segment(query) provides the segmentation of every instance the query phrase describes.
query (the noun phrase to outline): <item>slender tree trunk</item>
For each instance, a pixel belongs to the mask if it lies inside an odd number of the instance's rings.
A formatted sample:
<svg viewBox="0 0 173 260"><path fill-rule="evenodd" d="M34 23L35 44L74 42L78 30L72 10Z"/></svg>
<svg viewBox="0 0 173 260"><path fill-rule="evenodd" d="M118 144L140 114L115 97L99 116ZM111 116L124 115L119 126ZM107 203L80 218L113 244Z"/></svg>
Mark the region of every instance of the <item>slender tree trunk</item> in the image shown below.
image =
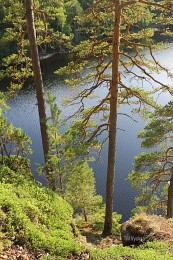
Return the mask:
<svg viewBox="0 0 173 260"><path fill-rule="evenodd" d="M36 94L37 98L39 115L40 125L42 140L43 149L45 161L46 163L47 159L49 150L49 141L46 122L47 118L46 116L46 112L44 96L44 92L42 76L41 71L37 45L36 38L36 34L34 20L33 5L33 1L31 0L25 0L26 16L27 28L30 47L31 57L34 76L34 80L36 89ZM48 168L47 170L47 177L48 183L51 189L55 191L55 183L50 180L53 179L49 175Z"/></svg>
<svg viewBox="0 0 173 260"><path fill-rule="evenodd" d="M119 73L119 55L120 33L120 29L121 9L120 7L121 1L114 0L114 5L115 10L114 29L113 46L112 53L112 79L110 85L110 107L109 130L109 137L108 160L107 178L106 189L106 210L104 228L103 232L103 236L107 236L112 234L112 222L113 200L114 182L115 170L116 148L116 140L117 118L118 95Z"/></svg>
<svg viewBox="0 0 173 260"><path fill-rule="evenodd" d="M79 43L79 35L78 30L77 32L78 26L76 20L73 20L73 29L74 37L74 41L76 44Z"/></svg>
<svg viewBox="0 0 173 260"><path fill-rule="evenodd" d="M85 208L84 210L83 213L84 214L85 222L89 221L88 220Z"/></svg>
<svg viewBox="0 0 173 260"><path fill-rule="evenodd" d="M64 199L64 186L63 181L63 177L60 173L59 180L60 188L61 195ZM58 171L60 172L60 170Z"/></svg>
<svg viewBox="0 0 173 260"><path fill-rule="evenodd" d="M167 218L172 218L173 214L173 166L171 169L171 174L170 183L168 189L168 195L167 210Z"/></svg>

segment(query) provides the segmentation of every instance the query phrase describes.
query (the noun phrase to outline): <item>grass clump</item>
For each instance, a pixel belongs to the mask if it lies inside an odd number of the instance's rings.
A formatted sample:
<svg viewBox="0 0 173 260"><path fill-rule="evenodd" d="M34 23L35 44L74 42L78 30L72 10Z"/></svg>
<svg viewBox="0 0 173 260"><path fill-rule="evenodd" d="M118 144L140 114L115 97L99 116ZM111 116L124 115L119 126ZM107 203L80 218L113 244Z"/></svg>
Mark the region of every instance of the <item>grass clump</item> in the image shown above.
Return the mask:
<svg viewBox="0 0 173 260"><path fill-rule="evenodd" d="M45 187L38 186L32 178L32 176L25 171L17 171L11 170L8 166L0 165L0 230L1 240L0 249L1 250L5 247L8 241L18 244L24 244L31 248L38 248L43 250L51 255L62 257L66 257L71 254L79 252L81 248L74 240L71 226L72 218L72 209L70 205L55 193Z"/></svg>

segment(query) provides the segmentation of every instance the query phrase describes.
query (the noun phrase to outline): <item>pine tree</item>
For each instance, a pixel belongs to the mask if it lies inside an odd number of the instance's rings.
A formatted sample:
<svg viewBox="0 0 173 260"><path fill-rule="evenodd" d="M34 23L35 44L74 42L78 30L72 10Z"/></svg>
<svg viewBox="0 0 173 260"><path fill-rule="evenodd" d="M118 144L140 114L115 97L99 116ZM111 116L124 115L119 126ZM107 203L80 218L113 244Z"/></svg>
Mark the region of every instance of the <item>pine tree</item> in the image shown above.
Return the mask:
<svg viewBox="0 0 173 260"><path fill-rule="evenodd" d="M45 162L47 162L49 149L49 140L47 126L46 105L45 107L44 92L43 83L40 65L39 57L38 52L38 48L36 40L36 35L34 19L33 8L33 4L32 0L25 0L26 14L27 31L29 40L31 55L32 65L36 90L36 94L37 98L39 115L40 126L42 139L43 150L44 154ZM49 171L47 168L47 178L49 186L52 190L55 190L56 188L54 181L53 182L50 175L49 177Z"/></svg>
<svg viewBox="0 0 173 260"><path fill-rule="evenodd" d="M172 114L173 108L173 102L170 102L162 108L157 109L150 117L150 123L139 134L139 136L142 140L142 147L147 148L155 148L155 151L148 153L144 153L144 152L137 156L135 158L134 170L129 174L129 178L133 186L141 190L141 194L137 197L137 205L139 208L141 207L150 212L158 212L158 208L159 209L170 218L173 216L173 149L172 145L173 137L173 118Z"/></svg>
<svg viewBox="0 0 173 260"><path fill-rule="evenodd" d="M66 180L70 175L84 164L84 162L88 162L94 160L90 154L91 148L94 152L94 150L99 149L99 143L96 141L89 142L87 143L83 142L83 135L82 120L75 120L71 122L71 123L65 131L63 129L65 126L61 118L61 112L56 103L56 98L49 91L47 101L50 107L50 116L48 119L48 130L50 149L49 148L48 159L46 165L52 178L56 184L56 191L60 193L64 198L65 190L65 186Z"/></svg>
<svg viewBox="0 0 173 260"><path fill-rule="evenodd" d="M65 196L66 200L71 204L75 212L83 215L86 222L88 221L88 214L91 214L96 211L99 207L99 205L103 205L101 196L96 195L95 183L94 174L92 170L88 165L89 164L85 161L81 161L83 162L76 161L73 166L72 169L71 173L67 176L67 180L65 185L66 189Z"/></svg>
<svg viewBox="0 0 173 260"><path fill-rule="evenodd" d="M84 35L88 35L89 39L80 43L74 50L76 57L76 61L71 63L68 67L58 70L59 75L64 73L74 75L66 81L73 86L80 85L88 86L74 98L75 102L77 99L81 101L81 105L78 111L85 115L83 122L84 129L90 128L86 125L90 119L100 114L101 122L97 127L93 127L93 132L90 140L97 137L104 131L108 130L109 134L108 167L107 173L106 196L106 208L105 223L103 235L106 236L111 234L112 226L113 190L114 186L115 164L117 118L119 105L128 104L139 104L139 111L142 111L142 107L147 105L156 107L155 103L149 96L151 93L161 89L171 92L171 87L158 80L156 74L162 71L171 76L168 70L161 65L155 58L153 50L157 49L153 39L154 29L149 27L158 21L155 10L158 9L165 21L166 19L171 17L172 8L162 1L122 1L114 0L110 1L100 0L96 0L90 8L87 14L80 17L78 23L82 25ZM103 89L106 94L104 98L99 100L97 105L89 108L85 109L85 99L93 95L98 95L98 89ZM86 73L82 74L82 68L88 69L90 73L86 75ZM144 90L143 84L146 84L148 91ZM126 77L130 80L127 85ZM144 53L149 54L149 59ZM82 33L82 27L80 32Z"/></svg>

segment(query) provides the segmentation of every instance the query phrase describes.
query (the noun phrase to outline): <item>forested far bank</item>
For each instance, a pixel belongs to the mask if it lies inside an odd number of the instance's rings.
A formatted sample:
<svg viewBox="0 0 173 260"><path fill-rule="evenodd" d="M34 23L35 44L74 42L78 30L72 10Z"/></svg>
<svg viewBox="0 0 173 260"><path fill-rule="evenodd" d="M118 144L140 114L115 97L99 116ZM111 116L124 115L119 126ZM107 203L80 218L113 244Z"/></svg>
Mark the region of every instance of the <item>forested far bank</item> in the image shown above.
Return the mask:
<svg viewBox="0 0 173 260"><path fill-rule="evenodd" d="M36 22L37 40L40 55L43 56L48 53L64 53L72 51L72 50L75 45L91 36L87 29L84 31L81 25L82 16L90 10L92 10L93 0L87 1L78 0L72 1L71 0L65 1L64 0L58 1L53 0L49 1L45 1L41 5L38 0L34 2L34 10ZM27 38L25 22L25 11L23 7L22 1L16 1L15 4L9 0L4 3L0 2L0 18L1 22L0 33L1 37L0 42L0 65L5 64L6 63L1 60L15 53L19 55L23 50L25 54L29 52L27 44ZM150 21L147 17L141 18L140 23L147 27L154 28L156 36L172 37L172 22L170 19L165 24L164 17L158 22L157 18L160 14L160 10L149 8L154 18ZM103 22L103 30L107 27L106 22ZM135 26L130 29L136 30ZM93 26L91 22L89 26ZM104 36L100 35L100 39Z"/></svg>
<svg viewBox="0 0 173 260"><path fill-rule="evenodd" d="M76 16L81 15L90 7L93 1L78 1L79 0L71 1L72 0L66 1L63 0L59 1L50 0L52 1L45 1L41 5L38 0L34 2L34 10L36 22L36 27L38 39L39 52L44 54L44 53L56 51L62 53L72 50L72 46L78 43L83 36L78 32L78 25L76 20ZM0 42L0 51L1 67L2 65L2 59L7 57L15 53L16 54L23 51L26 53L30 50L27 45L27 40L25 20L25 12L24 7L22 1L16 1L15 3L9 0L0 4L0 18L1 22L0 33L1 37Z"/></svg>

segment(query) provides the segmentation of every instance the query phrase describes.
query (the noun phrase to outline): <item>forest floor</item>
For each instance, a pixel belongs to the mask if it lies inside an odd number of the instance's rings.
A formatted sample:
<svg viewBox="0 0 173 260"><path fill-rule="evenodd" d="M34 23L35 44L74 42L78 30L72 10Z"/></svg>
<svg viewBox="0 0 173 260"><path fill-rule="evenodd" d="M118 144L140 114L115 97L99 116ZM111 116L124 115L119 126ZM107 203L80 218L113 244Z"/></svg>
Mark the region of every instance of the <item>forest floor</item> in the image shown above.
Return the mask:
<svg viewBox="0 0 173 260"><path fill-rule="evenodd" d="M115 236L111 236L104 238L102 237L101 233L98 233L95 231L89 226L85 227L80 230L82 235L77 236L77 242L85 246L85 250L78 255L72 256L67 259L72 260L89 260L90 258L90 250L95 248L96 249L103 249L107 247L111 247L113 245L118 245L122 244L122 241ZM44 251L35 249L30 249L25 246L17 245L12 245L5 250L1 252L0 253L0 260L6 259L9 260L31 260L42 259L43 256L44 258L45 259L56 259L58 260L58 258L49 258L49 254L46 254ZM154 238L160 240L160 241L168 243L170 249L173 253L173 229L170 225L167 219L162 218L155 216L154 217L153 221L157 227L158 223L161 228L160 232L154 234ZM130 257L127 259L131 259ZM128 258L124 258L122 259L126 259ZM134 247L136 246L131 246Z"/></svg>
<svg viewBox="0 0 173 260"><path fill-rule="evenodd" d="M106 247L109 247L113 245L118 244L117 245L122 243L120 239L119 241L115 236L111 236L106 238L104 238L99 234L95 232L89 227L84 229L80 231L82 231L83 235L80 235L77 240L80 244L84 245L87 249L82 252L78 255L69 257L69 260L85 260L89 259L89 250L95 248L102 249ZM12 246L8 247L0 253L0 260L6 259L9 260L32 260L41 259L44 255L44 259L50 255L48 254L41 250L27 248L25 245L10 245Z"/></svg>

